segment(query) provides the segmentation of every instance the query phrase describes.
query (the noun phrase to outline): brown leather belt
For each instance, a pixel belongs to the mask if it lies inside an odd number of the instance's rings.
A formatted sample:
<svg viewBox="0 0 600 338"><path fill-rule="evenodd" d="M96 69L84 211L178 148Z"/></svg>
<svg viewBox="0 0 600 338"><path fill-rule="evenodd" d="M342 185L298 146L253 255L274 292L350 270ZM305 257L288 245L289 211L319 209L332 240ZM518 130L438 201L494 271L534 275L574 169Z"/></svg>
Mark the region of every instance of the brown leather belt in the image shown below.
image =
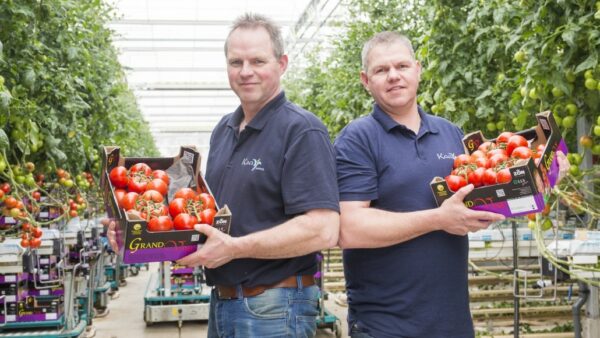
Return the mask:
<svg viewBox="0 0 600 338"><path fill-rule="evenodd" d="M237 288L238 287L217 285L215 287L218 298L222 300L235 299L242 297L253 297L261 294L269 289L278 288L294 288L298 287L297 280L297 276L294 275L284 279L276 283L269 285L260 285L252 287L246 287L242 286L242 295L238 295ZM301 279L303 287L315 285L315 281L313 275L302 275Z"/></svg>

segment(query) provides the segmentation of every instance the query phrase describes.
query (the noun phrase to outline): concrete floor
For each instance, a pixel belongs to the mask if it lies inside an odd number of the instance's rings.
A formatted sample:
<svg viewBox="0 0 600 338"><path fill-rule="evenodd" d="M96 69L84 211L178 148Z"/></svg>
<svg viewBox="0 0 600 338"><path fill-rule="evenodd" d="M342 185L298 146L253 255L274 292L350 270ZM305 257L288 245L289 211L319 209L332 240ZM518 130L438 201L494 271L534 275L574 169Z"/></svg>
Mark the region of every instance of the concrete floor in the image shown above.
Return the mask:
<svg viewBox="0 0 600 338"><path fill-rule="evenodd" d="M120 289L118 298L109 300L108 307L110 312L106 317L93 319L93 328L96 338L137 338L141 337L156 338L172 337L177 338L195 338L206 337L207 331L207 323L200 321L190 321L184 322L180 331L176 322L156 323L147 327L143 317L144 309L144 294L152 271L157 271L157 265L150 264L150 272L143 268L138 275L127 277L127 285ZM325 308L340 319L342 328L342 337L347 337L347 327L346 320L347 308L334 303L335 294L325 303ZM336 337L329 329L320 329L317 334L317 338ZM89 337L94 333L90 332Z"/></svg>

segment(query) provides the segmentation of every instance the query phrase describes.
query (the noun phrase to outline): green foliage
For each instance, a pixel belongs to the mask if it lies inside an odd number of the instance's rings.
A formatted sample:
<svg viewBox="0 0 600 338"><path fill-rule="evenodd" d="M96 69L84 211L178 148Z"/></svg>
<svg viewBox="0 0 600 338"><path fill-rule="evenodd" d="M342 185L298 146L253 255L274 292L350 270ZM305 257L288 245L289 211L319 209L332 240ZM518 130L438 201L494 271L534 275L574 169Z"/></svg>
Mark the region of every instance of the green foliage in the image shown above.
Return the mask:
<svg viewBox="0 0 600 338"><path fill-rule="evenodd" d="M43 168L61 167L75 172L98 169L98 146L102 144L113 144L121 146L126 153L151 156L158 154L147 125L143 120L134 98L126 83L124 75L111 42L112 32L104 26L112 17L112 10L100 0L90 1L57 0L51 1L17 1L7 0L0 2L0 106L0 126L8 135L11 145L7 155L10 163L30 161L41 164Z"/></svg>
<svg viewBox="0 0 600 338"><path fill-rule="evenodd" d="M411 38L415 46L417 59L424 65L419 93L419 103L426 110L447 118L459 125L467 132L480 129L489 137L493 137L503 130L521 130L536 124L534 115L541 111L552 110L559 121L570 115L596 121L600 105L600 90L592 88L595 83L586 79L600 80L600 68L598 64L600 49L599 8L593 0L567 1L548 1L468 0L446 1L439 0L418 2L407 0L350 0L347 4L350 14L342 26L345 30L333 42L333 51L322 61L314 55L308 68L291 74L287 86L291 97L301 105L314 112L324 120L333 136L352 119L370 112L371 100L359 82L360 51L364 42L375 33L384 30L395 30L403 32ZM575 148L575 128L568 128L572 121L563 128L571 150Z"/></svg>

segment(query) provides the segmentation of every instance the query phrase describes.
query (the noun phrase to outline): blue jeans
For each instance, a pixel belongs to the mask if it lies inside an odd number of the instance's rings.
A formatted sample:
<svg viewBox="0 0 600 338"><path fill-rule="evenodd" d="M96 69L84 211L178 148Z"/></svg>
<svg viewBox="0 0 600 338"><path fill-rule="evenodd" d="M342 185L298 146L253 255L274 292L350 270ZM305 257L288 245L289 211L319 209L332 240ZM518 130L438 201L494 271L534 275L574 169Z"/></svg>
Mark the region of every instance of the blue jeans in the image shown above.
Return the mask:
<svg viewBox="0 0 600 338"><path fill-rule="evenodd" d="M318 314L319 289L317 285L307 287L287 288L276 288L267 290L258 296L229 300L219 300L214 289L211 295L208 333L207 338L221 338L284 337L305 338L314 337L316 333L316 318Z"/></svg>

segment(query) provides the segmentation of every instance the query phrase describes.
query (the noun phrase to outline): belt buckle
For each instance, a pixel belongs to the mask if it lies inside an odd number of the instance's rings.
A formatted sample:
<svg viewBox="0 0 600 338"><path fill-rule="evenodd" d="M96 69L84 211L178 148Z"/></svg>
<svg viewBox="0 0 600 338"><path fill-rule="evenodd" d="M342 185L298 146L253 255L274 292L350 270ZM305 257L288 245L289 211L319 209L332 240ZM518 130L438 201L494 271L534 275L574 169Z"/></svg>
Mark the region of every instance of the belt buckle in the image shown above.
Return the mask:
<svg viewBox="0 0 600 338"><path fill-rule="evenodd" d="M227 300L238 299L237 290L235 291L233 296L224 296L222 295L219 287L215 287L217 295L217 298L220 300Z"/></svg>

